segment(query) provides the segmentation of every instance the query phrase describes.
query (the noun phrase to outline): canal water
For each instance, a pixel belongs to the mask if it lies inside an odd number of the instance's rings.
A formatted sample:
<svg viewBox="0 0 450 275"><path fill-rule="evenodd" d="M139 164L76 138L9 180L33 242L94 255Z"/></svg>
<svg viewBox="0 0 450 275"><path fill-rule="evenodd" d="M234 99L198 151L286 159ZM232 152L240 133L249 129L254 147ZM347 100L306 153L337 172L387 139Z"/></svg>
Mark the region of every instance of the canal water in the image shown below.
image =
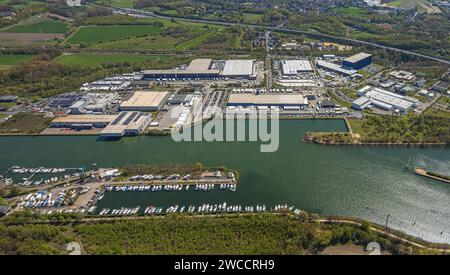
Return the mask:
<svg viewBox="0 0 450 275"><path fill-rule="evenodd" d="M142 137L124 138L118 141L100 141L95 137L0 137L0 174L5 174L8 167L15 165L27 167L85 167L89 169L94 162L100 167L120 166L133 163L190 163L201 162L208 166L224 166L239 170L241 176L236 192L215 190L211 192L108 192L98 205L99 209L141 206L142 210L149 205L158 206L216 204L220 203L248 205L265 204L269 206L284 203L312 212L327 215L339 215L363 218L384 225L389 214L388 226L429 241L450 243L450 185L416 176L406 166L410 160L410 167L420 166L436 172L450 175L450 148L427 148L328 146L302 143L302 139L306 131L345 131L345 123L340 120L282 120L280 124L280 145L278 151L271 153L260 153L260 142L175 142L169 137Z"/></svg>

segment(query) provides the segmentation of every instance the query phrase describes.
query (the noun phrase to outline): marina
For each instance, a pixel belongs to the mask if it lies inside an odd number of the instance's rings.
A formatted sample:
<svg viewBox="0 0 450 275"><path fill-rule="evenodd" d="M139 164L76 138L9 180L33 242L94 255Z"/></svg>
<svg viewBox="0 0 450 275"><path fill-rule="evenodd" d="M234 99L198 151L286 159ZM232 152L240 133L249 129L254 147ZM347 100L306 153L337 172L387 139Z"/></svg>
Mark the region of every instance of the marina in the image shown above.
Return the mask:
<svg viewBox="0 0 450 275"><path fill-rule="evenodd" d="M8 177L5 178L5 181L8 185L16 183L22 186L27 187L39 186L39 185L55 183L59 181L66 181L72 178L78 178L84 170L81 168L53 168L43 167L29 168L18 166L12 166L7 169ZM33 179L37 177L41 177L38 179Z"/></svg>
<svg viewBox="0 0 450 275"><path fill-rule="evenodd" d="M241 205L241 210L248 206L266 205L266 212L281 202L299 209L317 214L347 216L365 219L384 226L388 214L390 227L429 241L450 243L450 188L449 184L418 176L404 166L409 162L411 167L420 167L446 175L450 169L450 148L432 148L329 146L306 144L301 141L307 131L346 131L345 123L340 120L281 120L280 125L280 145L278 151L271 153L260 153L260 143L254 142L175 142L170 137L134 137L112 142L99 142L95 136L45 137L1 137L0 174L9 178L8 170L14 163L26 167L91 167L93 162L99 167L122 167L129 164L191 164L200 162L209 167L224 166L240 172L239 185L235 192L220 190L220 184L210 191L193 191L194 185L186 193L186 183L182 191L104 192L102 199L83 210L73 209L65 210L71 212L86 212L93 207L92 213L96 215L102 210L109 208L111 213L113 209L140 207L141 214L151 205L165 209L178 205L177 214L184 205L183 213L189 210L189 206L195 206L195 211L204 204L219 205L226 201L228 205ZM154 185L150 182L137 180L124 185ZM56 207L48 208L44 207L42 211L54 213L65 211ZM86 194L95 192L97 187L92 187ZM179 184L170 181L165 184ZM53 201L57 196L57 192L52 197ZM180 175L180 181L186 175Z"/></svg>
<svg viewBox="0 0 450 275"><path fill-rule="evenodd" d="M236 205L230 205L225 202L218 204L204 204L197 206L192 205L186 206L173 205L166 208L151 205L145 208L141 214L140 207L129 208L123 207L117 209L103 208L98 213L99 216L118 216L141 215L163 215L175 213L183 214L210 214L233 213L252 213L275 212L292 212L297 215L301 210L286 204L279 204L269 208L262 204L246 206ZM96 208L92 208L93 209L89 212L93 214Z"/></svg>
<svg viewBox="0 0 450 275"><path fill-rule="evenodd" d="M153 192L164 191L168 192L195 191L211 191L215 189L215 184L208 183L206 184L191 184L193 185L188 184L184 185L182 184L168 184L160 185L162 184L154 185L123 185L119 186L107 185L105 187L105 191L110 192L114 191L115 192ZM219 190L227 190L235 192L236 190L236 183L230 183L228 184L219 184Z"/></svg>

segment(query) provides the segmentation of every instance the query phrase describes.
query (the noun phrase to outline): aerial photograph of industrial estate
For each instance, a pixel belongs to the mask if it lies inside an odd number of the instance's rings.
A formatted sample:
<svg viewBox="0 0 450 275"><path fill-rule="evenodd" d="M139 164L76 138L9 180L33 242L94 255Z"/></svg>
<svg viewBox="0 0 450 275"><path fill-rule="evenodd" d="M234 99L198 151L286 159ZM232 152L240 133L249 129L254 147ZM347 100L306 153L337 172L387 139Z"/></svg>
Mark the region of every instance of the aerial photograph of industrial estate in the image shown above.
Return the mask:
<svg viewBox="0 0 450 275"><path fill-rule="evenodd" d="M208 255L273 256L274 261L237 261L231 267L205 262L174 262L174 270L270 269L277 265L277 255L450 255L450 1L440 0L29 0L0 0L0 255Z"/></svg>

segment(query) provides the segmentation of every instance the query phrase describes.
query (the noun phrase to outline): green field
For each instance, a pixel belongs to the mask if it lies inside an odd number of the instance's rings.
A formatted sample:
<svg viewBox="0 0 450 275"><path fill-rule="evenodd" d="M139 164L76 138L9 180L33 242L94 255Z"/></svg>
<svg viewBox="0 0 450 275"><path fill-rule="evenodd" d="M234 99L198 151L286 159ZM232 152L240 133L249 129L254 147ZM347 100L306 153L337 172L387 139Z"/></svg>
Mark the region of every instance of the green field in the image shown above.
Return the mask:
<svg viewBox="0 0 450 275"><path fill-rule="evenodd" d="M53 20L45 20L43 21L34 23L26 24L19 24L13 25L13 26L3 30L3 32L18 33L66 33L69 29L69 28L68 24L59 21Z"/></svg>
<svg viewBox="0 0 450 275"><path fill-rule="evenodd" d="M170 58L169 56L159 55L153 55L119 54L72 54L70 55L61 55L54 59L54 62L61 64L68 65L84 65L89 66L105 64L110 63L118 63L122 62L137 63L147 61L161 61L166 60Z"/></svg>
<svg viewBox="0 0 450 275"><path fill-rule="evenodd" d="M198 47L212 35L213 35L217 32L209 32L204 34L203 34L192 39L182 43L176 46L175 49L180 50L189 50L194 49Z"/></svg>
<svg viewBox="0 0 450 275"><path fill-rule="evenodd" d="M333 8L332 11L336 12L336 13L348 15L350 16L355 17L361 16L365 14L365 12L362 8L356 7L336 7L338 8Z"/></svg>
<svg viewBox="0 0 450 275"><path fill-rule="evenodd" d="M31 58L34 56L32 55L0 55L0 65L14 65L31 60Z"/></svg>
<svg viewBox="0 0 450 275"><path fill-rule="evenodd" d="M249 13L244 13L243 16L244 14L245 21L252 23L256 23L261 17L262 19L263 14Z"/></svg>
<svg viewBox="0 0 450 275"><path fill-rule="evenodd" d="M134 5L135 0L97 0L96 3L108 6L119 8L132 8Z"/></svg>
<svg viewBox="0 0 450 275"><path fill-rule="evenodd" d="M142 49L157 50L173 50L175 46L183 41L182 39L172 37L168 36L152 35L152 36L133 38L114 41L103 43L94 44L90 46L90 48L97 49L133 49L138 50Z"/></svg>
<svg viewBox="0 0 450 275"><path fill-rule="evenodd" d="M156 26L148 25L117 25L113 26L86 26L82 27L68 39L68 43L76 44L77 43L82 43L82 42L90 44L94 43L105 42L117 39L122 39L139 36L143 36L148 35L157 34L161 32L161 28Z"/></svg>

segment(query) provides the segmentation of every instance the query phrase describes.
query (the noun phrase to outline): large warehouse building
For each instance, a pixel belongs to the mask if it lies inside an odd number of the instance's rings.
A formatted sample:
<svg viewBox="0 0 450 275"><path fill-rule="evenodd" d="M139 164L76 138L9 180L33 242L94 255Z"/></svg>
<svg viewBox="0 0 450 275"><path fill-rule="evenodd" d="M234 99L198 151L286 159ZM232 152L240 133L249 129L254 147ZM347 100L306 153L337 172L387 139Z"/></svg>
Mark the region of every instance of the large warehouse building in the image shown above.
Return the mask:
<svg viewBox="0 0 450 275"><path fill-rule="evenodd" d="M368 85L358 91L358 95L362 97L357 99L352 102L352 108L359 110L363 110L372 106L385 111L399 110L400 112L404 113L414 107L417 107L420 103L417 99L406 96L404 96L384 90L379 88L373 87Z"/></svg>
<svg viewBox="0 0 450 275"><path fill-rule="evenodd" d="M55 128L67 128L79 130L85 129L100 128L104 128L116 118L116 115L69 115L62 117L57 117L50 122L50 127Z"/></svg>
<svg viewBox="0 0 450 275"><path fill-rule="evenodd" d="M372 55L370 54L364 53L362 52L344 59L342 65L347 68L352 68L350 69L358 70L363 68L371 64L372 62Z"/></svg>
<svg viewBox="0 0 450 275"><path fill-rule="evenodd" d="M239 78L256 79L255 60L230 60L214 62L212 59L196 59L191 61L191 63L183 69L161 70L146 70L142 72L144 80L153 80L158 79L162 80L167 79L185 80L196 79L209 79L222 77L225 78ZM221 66L217 67L217 63L223 63L223 69Z"/></svg>
<svg viewBox="0 0 450 275"><path fill-rule="evenodd" d="M220 70L211 70L212 59L196 59L191 61L191 62L185 69L171 70L147 70L143 71L143 79L174 79L172 78L179 79L190 79L194 78L207 79L212 78L219 77Z"/></svg>
<svg viewBox="0 0 450 275"><path fill-rule="evenodd" d="M224 67L220 75L224 77L235 78L243 78L254 79L256 78L255 67L255 61L253 60L227 60L225 63Z"/></svg>
<svg viewBox="0 0 450 275"><path fill-rule="evenodd" d="M308 60L284 60L286 61L281 61L281 64L282 74L288 76L296 75L300 73L311 72L315 71L314 70L311 64Z"/></svg>
<svg viewBox="0 0 450 275"><path fill-rule="evenodd" d="M150 111L148 112L160 110L164 105L166 101L169 96L169 92L150 92L136 91L131 98L125 101L120 104L120 110L123 111Z"/></svg>
<svg viewBox="0 0 450 275"><path fill-rule="evenodd" d="M151 114L146 114L136 111L132 112L122 112L117 115L116 118L103 129L100 134L103 137L117 137L138 135L141 131L145 129L149 123L151 119Z"/></svg>
<svg viewBox="0 0 450 275"><path fill-rule="evenodd" d="M308 106L308 100L299 94L251 94L247 93L239 94L235 94L231 94L228 101L227 106L240 106L244 107L255 106L280 107L282 108L286 106Z"/></svg>

